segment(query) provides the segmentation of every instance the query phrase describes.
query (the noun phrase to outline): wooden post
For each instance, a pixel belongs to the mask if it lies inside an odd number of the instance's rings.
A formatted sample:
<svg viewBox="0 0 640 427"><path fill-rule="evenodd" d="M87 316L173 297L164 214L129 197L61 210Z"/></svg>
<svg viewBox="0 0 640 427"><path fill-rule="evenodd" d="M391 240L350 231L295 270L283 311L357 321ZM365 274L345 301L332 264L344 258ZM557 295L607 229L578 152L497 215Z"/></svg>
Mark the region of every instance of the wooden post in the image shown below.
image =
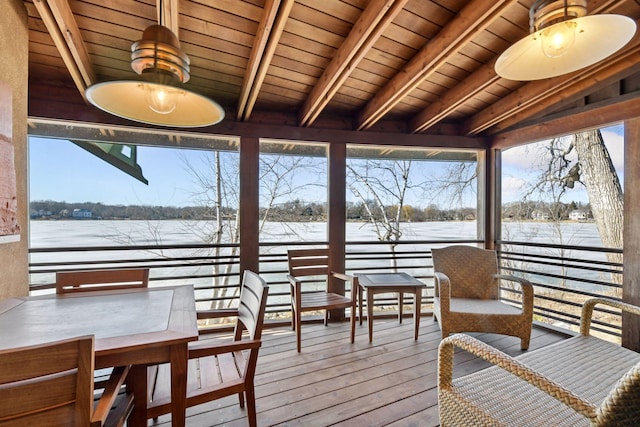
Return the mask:
<svg viewBox="0 0 640 427"><path fill-rule="evenodd" d="M622 300L628 303L640 306L640 118L625 121L624 150L624 217L623 250L624 263L623 272L623 291ZM622 346L635 351L640 351L640 316L625 313L622 317Z"/></svg>
<svg viewBox="0 0 640 427"><path fill-rule="evenodd" d="M501 187L502 179L502 149L490 149L486 151L488 158L486 162L488 172L486 201L487 206L485 209L486 214L485 225L485 248L490 249L496 249L496 241L501 239L501 231L502 223L501 219L502 209Z"/></svg>
<svg viewBox="0 0 640 427"><path fill-rule="evenodd" d="M240 238L240 278L242 281L242 275L245 270L250 270L259 274L259 184L258 180L259 174L259 138L247 137L242 137L240 145L240 175L239 179L240 191L239 214Z"/></svg>
<svg viewBox="0 0 640 427"><path fill-rule="evenodd" d="M345 272L345 257L346 233L345 229L346 213L346 143L329 143L328 168L328 212L327 231L329 243L329 267L331 271L341 272ZM345 286L343 282L333 278L329 284L329 291L345 295ZM330 318L342 320L345 316L345 309L338 309L330 311Z"/></svg>

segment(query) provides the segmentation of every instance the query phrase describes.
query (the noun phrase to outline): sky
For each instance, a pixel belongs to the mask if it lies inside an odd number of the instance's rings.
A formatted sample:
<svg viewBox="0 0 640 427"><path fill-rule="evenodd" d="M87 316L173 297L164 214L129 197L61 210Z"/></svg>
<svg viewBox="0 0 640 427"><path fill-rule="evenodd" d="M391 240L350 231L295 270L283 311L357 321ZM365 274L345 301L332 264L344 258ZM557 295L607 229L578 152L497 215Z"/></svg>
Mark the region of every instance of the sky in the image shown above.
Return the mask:
<svg viewBox="0 0 640 427"><path fill-rule="evenodd" d="M105 204L181 206L194 205L191 198L194 186L193 179L185 167L185 161L199 165L207 151L142 146L138 147L137 159L149 184L145 185L69 141L31 137L29 146L30 200L50 200L70 202L100 202ZM503 151L503 202L518 200L527 178L533 176L530 167L536 156L528 146L522 146ZM601 131L619 176L623 179L623 129L621 125ZM579 186L568 197L574 201L589 202L583 187Z"/></svg>
<svg viewBox="0 0 640 427"><path fill-rule="evenodd" d="M141 146L137 150L137 159L149 184L142 183L69 141L31 137L29 151L30 189L30 200L50 200L72 202L101 202L105 204L181 206L194 205L190 202L192 178L186 170L183 158L196 162L202 157L204 151Z"/></svg>

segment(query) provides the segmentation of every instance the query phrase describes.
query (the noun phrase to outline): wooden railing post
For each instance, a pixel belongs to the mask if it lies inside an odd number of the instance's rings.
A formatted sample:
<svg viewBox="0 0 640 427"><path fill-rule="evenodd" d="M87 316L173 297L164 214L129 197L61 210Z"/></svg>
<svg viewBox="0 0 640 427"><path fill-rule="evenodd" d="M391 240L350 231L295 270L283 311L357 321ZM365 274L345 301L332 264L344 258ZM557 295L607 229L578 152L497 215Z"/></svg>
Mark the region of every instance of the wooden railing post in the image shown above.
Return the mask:
<svg viewBox="0 0 640 427"><path fill-rule="evenodd" d="M625 173L624 182L624 215L623 256L624 260L623 275L623 301L635 305L640 305L640 193L637 188L640 183L640 117L633 120L625 121L624 150L624 169ZM622 345L635 351L640 351L640 316L628 313L622 313Z"/></svg>
<svg viewBox="0 0 640 427"><path fill-rule="evenodd" d="M240 231L240 279L242 282L242 271L249 270L259 273L259 221L257 220L259 217L259 146L259 138L242 137L240 145L240 175L239 179L240 191L239 211Z"/></svg>
<svg viewBox="0 0 640 427"><path fill-rule="evenodd" d="M328 212L327 231L329 243L329 264L330 270L342 273L345 271L345 256L346 234L345 228L346 214L346 144L342 143L338 144L329 144L328 167ZM345 295L345 285L342 281L332 278L329 284L329 291ZM341 319L345 318L345 313L344 309L339 309L330 311L330 318Z"/></svg>

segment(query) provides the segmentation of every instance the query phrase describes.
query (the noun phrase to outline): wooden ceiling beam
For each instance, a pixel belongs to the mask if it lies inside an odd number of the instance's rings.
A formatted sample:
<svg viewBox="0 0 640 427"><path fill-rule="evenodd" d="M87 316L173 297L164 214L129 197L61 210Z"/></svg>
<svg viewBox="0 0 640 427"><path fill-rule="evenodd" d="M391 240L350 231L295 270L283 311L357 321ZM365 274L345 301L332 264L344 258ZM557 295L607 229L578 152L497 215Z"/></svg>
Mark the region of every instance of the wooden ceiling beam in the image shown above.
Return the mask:
<svg viewBox="0 0 640 427"><path fill-rule="evenodd" d="M416 115L410 122L410 129L414 132L423 132L443 119L449 114L494 83L501 78L495 72L497 57L489 63L484 65L461 83L445 94L446 95L430 105L421 112ZM596 0L589 3L590 14L605 13L624 2L624 0Z"/></svg>
<svg viewBox="0 0 640 427"><path fill-rule="evenodd" d="M626 1L624 0L590 0L587 5L588 9L588 14L591 15L597 14L606 13L612 10L612 9L621 5Z"/></svg>
<svg viewBox="0 0 640 427"><path fill-rule="evenodd" d="M472 0L439 33L416 54L402 70L393 77L389 83L372 98L358 116L356 125L358 130L368 129L379 120L432 73L445 63L449 57L457 53L463 46L491 24L494 20L499 18L504 10L513 3L513 0Z"/></svg>
<svg viewBox="0 0 640 427"><path fill-rule="evenodd" d="M626 48L613 55L606 61L564 76L530 82L467 120L464 125L466 135L475 135L485 131L490 134L495 134L544 110L552 105L578 95L591 88L600 81L621 75L625 70L635 67L640 49L640 33L636 35Z"/></svg>
<svg viewBox="0 0 640 427"><path fill-rule="evenodd" d="M413 133L423 132L436 124L465 103L494 83L501 78L495 73L495 64L497 57L495 59L479 68L467 78L419 113L410 121L410 128Z"/></svg>
<svg viewBox="0 0 640 427"><path fill-rule="evenodd" d="M34 0L34 4L44 24L61 56L63 61L82 97L85 98L85 89L96 81L95 74L81 34L67 0Z"/></svg>
<svg viewBox="0 0 640 427"><path fill-rule="evenodd" d="M495 135L491 144L491 149L505 149L532 142L548 139L562 135L573 134L581 130L591 129L608 125L612 123L633 119L640 117L640 97L636 96L623 97L605 105L587 108L580 112L571 114L569 118L563 115L549 119L543 122L521 127Z"/></svg>
<svg viewBox="0 0 640 427"><path fill-rule="evenodd" d="M493 135L506 130L510 128L552 108L560 102L572 97L583 96L600 87L604 86L640 71L640 66L636 59L640 54L640 46L637 46L635 49L615 63L591 73L580 80L568 85L562 89L563 95L561 99L555 99L548 97L523 110L511 115L505 120L490 128L488 133Z"/></svg>
<svg viewBox="0 0 640 427"><path fill-rule="evenodd" d="M273 56L295 0L266 0L264 8L264 14L257 31L256 38L248 62L242 86L237 113L237 120L244 121L249 119L257 98Z"/></svg>
<svg viewBox="0 0 640 427"><path fill-rule="evenodd" d="M310 126L318 116L384 31L409 0L372 0L356 22L349 33L324 71L318 82L313 88L299 114L299 126Z"/></svg>

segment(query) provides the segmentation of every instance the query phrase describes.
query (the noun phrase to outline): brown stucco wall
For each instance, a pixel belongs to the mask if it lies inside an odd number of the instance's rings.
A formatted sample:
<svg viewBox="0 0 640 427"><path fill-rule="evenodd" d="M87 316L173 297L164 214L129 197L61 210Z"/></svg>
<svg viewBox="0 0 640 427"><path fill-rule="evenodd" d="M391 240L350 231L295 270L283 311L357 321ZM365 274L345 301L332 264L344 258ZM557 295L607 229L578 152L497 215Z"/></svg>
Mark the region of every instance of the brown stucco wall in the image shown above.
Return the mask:
<svg viewBox="0 0 640 427"><path fill-rule="evenodd" d="M10 87L12 104L10 109L2 109L2 111L11 111L12 117L11 137L14 147L14 163L16 171L16 185L18 202L17 211L17 217L20 228L20 237L18 241L0 243L0 301L9 297L26 295L28 291L28 199L27 172L27 117L28 51L27 13L21 0L5 0L0 15L0 55L2 59L0 63L0 81Z"/></svg>

